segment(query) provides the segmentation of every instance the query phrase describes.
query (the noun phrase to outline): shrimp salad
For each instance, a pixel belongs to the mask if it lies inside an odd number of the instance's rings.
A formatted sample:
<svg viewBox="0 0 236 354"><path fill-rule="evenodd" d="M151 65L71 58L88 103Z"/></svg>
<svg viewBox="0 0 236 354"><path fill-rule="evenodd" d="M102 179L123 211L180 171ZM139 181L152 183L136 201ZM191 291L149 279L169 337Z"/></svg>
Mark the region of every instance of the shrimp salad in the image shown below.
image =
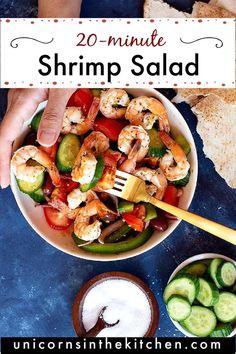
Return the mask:
<svg viewBox="0 0 236 354"><path fill-rule="evenodd" d="M153 231L162 232L166 230L171 219L175 217L156 208L150 204L144 202L136 204L123 200L107 193L106 190L114 188L116 169L132 174L145 181L147 192L158 199L177 206L184 187L189 182L190 166L187 156L190 151L190 146L183 135L172 136L167 111L162 103L156 98L144 96L134 98L123 89L110 89L106 90L81 88L72 95L65 110L60 136L55 144L50 147L40 146L37 141L37 132L43 112L42 110L34 116L30 126L30 131L26 137L22 146L14 154L11 161L11 167L20 190L25 193L43 208L46 221L50 227L56 230L67 230L66 235L71 235L75 243L85 251L99 253L122 253L141 246L152 236Z"/></svg>

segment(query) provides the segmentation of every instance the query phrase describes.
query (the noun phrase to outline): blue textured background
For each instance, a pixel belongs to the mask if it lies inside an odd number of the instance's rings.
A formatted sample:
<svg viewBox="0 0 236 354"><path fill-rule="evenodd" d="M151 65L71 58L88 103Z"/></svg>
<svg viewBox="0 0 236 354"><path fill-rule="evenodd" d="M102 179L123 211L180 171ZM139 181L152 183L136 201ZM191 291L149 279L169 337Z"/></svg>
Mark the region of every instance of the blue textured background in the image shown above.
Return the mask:
<svg viewBox="0 0 236 354"><path fill-rule="evenodd" d="M74 336L71 318L71 306L76 294L83 283L95 275L109 271L124 271L132 273L143 279L153 290L159 302L161 314L160 323L157 335L161 337L170 336L182 336L172 324L165 311L162 299L162 291L171 273L179 263L191 256L204 252L216 252L236 258L235 247L183 222L171 236L151 251L143 255L127 260L116 262L103 263L81 260L62 253L46 243L34 232L21 215L10 189L0 191L0 236L1 240L0 255L0 311L1 315L0 328L0 336ZM196 131L196 119L186 104L182 104L177 106L185 118L192 132L197 146L199 161L199 175L197 189L190 210L227 225L236 228L236 191L229 188L224 181L215 171L212 162L204 156L202 149L202 142ZM109 1L85 0L82 10L82 17L142 17L142 0L124 0ZM37 15L36 0L0 0L0 17L33 17ZM173 0L168 2L180 8L190 11L193 0ZM0 117L5 110L6 98L6 90L0 90Z"/></svg>

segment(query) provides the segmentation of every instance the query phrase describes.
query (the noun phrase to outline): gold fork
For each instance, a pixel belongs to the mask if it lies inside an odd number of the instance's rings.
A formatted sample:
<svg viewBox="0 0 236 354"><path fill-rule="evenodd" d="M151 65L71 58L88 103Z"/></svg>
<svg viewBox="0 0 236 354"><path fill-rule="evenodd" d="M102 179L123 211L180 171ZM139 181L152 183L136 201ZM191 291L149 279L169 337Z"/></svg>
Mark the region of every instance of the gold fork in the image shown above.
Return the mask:
<svg viewBox="0 0 236 354"><path fill-rule="evenodd" d="M141 201L147 202L152 204L161 209L202 229L210 233L235 245L236 245L236 230L227 227L210 220L203 217L166 203L155 198L149 195L146 190L145 182L139 178L131 175L127 173L117 170L116 175L114 188L106 191L111 194L130 201L137 203Z"/></svg>

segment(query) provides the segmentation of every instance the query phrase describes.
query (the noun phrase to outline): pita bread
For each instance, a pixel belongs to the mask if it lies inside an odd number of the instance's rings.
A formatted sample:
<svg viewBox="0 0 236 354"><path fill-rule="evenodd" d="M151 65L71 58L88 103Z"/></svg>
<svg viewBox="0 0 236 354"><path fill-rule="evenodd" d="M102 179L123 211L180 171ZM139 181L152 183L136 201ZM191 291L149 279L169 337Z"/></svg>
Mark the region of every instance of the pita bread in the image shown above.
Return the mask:
<svg viewBox="0 0 236 354"><path fill-rule="evenodd" d="M172 7L162 0L146 0L144 3L144 17L171 18L195 17L206 18L234 18L236 11L235 6L236 8L236 0L212 0L209 4L201 2L196 2L193 7L193 10L191 14L179 11ZM216 5L222 6L220 7L214 5Z"/></svg>
<svg viewBox="0 0 236 354"><path fill-rule="evenodd" d="M220 7L225 9L235 14L236 14L236 1L234 0L210 0L209 4L212 5Z"/></svg>
<svg viewBox="0 0 236 354"><path fill-rule="evenodd" d="M205 89L201 88L199 89L195 88L197 89L177 89L177 95L173 98L172 102L176 103L180 103L184 101L190 105L191 107L195 105L203 98L210 95L213 95L217 97L222 99L225 103L232 104L236 104L236 89L213 89L215 88L209 89L205 88Z"/></svg>
<svg viewBox="0 0 236 354"><path fill-rule="evenodd" d="M233 18L235 17L234 13L231 12L223 8L211 5L206 3L200 2L196 2L193 7L193 11L192 12L191 17L210 18Z"/></svg>
<svg viewBox="0 0 236 354"><path fill-rule="evenodd" d="M168 3L161 1L163 0L146 0L144 3L144 17L150 18L156 18L154 17L163 18L183 18L191 16L187 13L182 12L175 9L176 8L170 7Z"/></svg>
<svg viewBox="0 0 236 354"><path fill-rule="evenodd" d="M224 178L229 186L236 189L236 138L236 103L227 104L222 98L219 98L214 95L209 95L198 102L192 109L192 110L196 115L198 119L197 131L200 135L203 141L203 149L206 156L212 160L215 166L216 171Z"/></svg>

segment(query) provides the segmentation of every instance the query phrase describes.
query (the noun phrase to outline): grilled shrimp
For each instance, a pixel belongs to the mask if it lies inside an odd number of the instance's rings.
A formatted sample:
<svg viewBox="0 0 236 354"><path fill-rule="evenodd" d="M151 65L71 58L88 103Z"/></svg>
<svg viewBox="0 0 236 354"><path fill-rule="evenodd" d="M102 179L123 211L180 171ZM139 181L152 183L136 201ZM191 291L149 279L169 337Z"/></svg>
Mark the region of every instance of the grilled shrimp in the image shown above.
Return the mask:
<svg viewBox="0 0 236 354"><path fill-rule="evenodd" d="M158 100L151 97L141 96L133 99L130 103L127 108L125 118L129 120L132 125L141 125L145 129L151 129L157 119L159 123L159 127L161 131L166 131L167 133L170 131L170 127L167 112L163 104Z"/></svg>
<svg viewBox="0 0 236 354"><path fill-rule="evenodd" d="M98 198L95 192L91 190L90 190L86 192L82 192L78 187L77 189L75 189L67 195L67 197L68 207L71 209L75 209L79 207L81 203L87 201L89 202Z"/></svg>
<svg viewBox="0 0 236 354"><path fill-rule="evenodd" d="M68 205L64 202L57 198L54 198L52 194L50 201L47 203L56 209L63 213L70 219L75 220L76 217L79 209L78 207L84 202L90 202L93 200L98 199L97 194L91 190L82 193L78 187L77 189L75 189L67 195L67 199Z"/></svg>
<svg viewBox="0 0 236 354"><path fill-rule="evenodd" d="M169 135L164 132L160 132L160 136L162 141L166 146L169 150L167 150L167 152L160 160L160 167L169 181L174 181L179 180L185 177L188 173L190 166L189 161L188 163L186 155L183 150Z"/></svg>
<svg viewBox="0 0 236 354"><path fill-rule="evenodd" d="M90 183L94 176L97 163L97 161L93 153L84 149L81 148L76 158L74 166L71 174L72 176L72 180L78 182L82 184L85 184Z"/></svg>
<svg viewBox="0 0 236 354"><path fill-rule="evenodd" d="M85 241L91 242L99 237L101 233L101 222L97 219L90 223L91 217L97 217L103 218L112 211L106 207L101 201L97 200L92 201L87 203L85 207L79 208L74 224L74 232L77 237Z"/></svg>
<svg viewBox="0 0 236 354"><path fill-rule="evenodd" d="M98 97L94 97L93 101L89 110L87 117L84 116L80 107L67 107L64 114L63 122L61 132L63 134L73 133L79 135L81 135L87 133L93 126L94 122L99 110L99 106L100 100Z"/></svg>
<svg viewBox="0 0 236 354"><path fill-rule="evenodd" d="M60 176L56 166L52 159L43 151L32 145L27 145L19 149L14 153L11 161L11 165L13 172L17 178L25 181L31 183L35 182L38 176L46 169L51 177L52 181L55 186L60 186ZM33 166L26 163L31 159L39 163L40 165Z"/></svg>
<svg viewBox="0 0 236 354"><path fill-rule="evenodd" d="M152 183L148 185L147 184L146 188L149 194L154 195L156 199L162 200L164 194L167 187L167 180L163 173L161 169L159 167L157 170L153 170L149 168L145 167L144 167L137 169L134 173L134 175L140 178L145 181Z"/></svg>
<svg viewBox="0 0 236 354"><path fill-rule="evenodd" d="M118 146L119 150L128 155L128 159L121 164L120 169L126 172L132 172L135 168L136 162L140 161L144 158L148 151L150 139L146 131L140 126L135 126L129 125L122 129L119 135L118 140ZM133 146L134 140L135 142Z"/></svg>
<svg viewBox="0 0 236 354"><path fill-rule="evenodd" d="M124 117L126 110L127 107L130 102L129 96L128 95L126 91L122 89L110 89L107 91L103 91L101 95L100 108L101 113L106 117L108 118L115 119Z"/></svg>
<svg viewBox="0 0 236 354"><path fill-rule="evenodd" d="M85 138L83 144L82 148L86 149L85 150L93 152L96 155L98 155L104 152L109 149L109 139L102 133L98 131L93 131L89 136Z"/></svg>

